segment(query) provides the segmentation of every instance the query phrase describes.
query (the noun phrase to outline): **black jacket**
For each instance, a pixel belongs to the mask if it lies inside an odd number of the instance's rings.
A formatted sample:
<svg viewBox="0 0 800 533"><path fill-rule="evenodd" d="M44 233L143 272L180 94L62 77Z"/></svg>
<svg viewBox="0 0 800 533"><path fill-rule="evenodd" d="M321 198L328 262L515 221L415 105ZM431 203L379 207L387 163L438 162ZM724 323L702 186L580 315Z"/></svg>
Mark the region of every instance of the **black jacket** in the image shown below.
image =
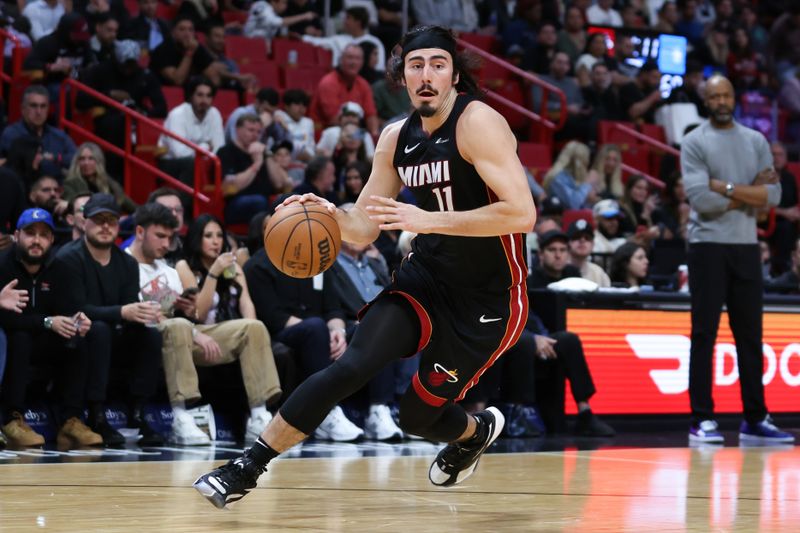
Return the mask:
<svg viewBox="0 0 800 533"><path fill-rule="evenodd" d="M80 309L92 320L98 320L110 323L122 323L121 306L139 301L139 266L135 259L115 246L111 246L111 261L103 268L90 255L84 239L80 239L67 244L60 249L56 257L57 268L62 269L69 282L66 297L59 303L63 310L63 314L71 315ZM112 281L103 283L104 278Z"/></svg>
<svg viewBox="0 0 800 533"><path fill-rule="evenodd" d="M302 279L289 277L276 269L266 255L263 247L249 259L243 268L251 297L253 301L258 319L264 322L273 337L283 330L291 315L303 319L319 316L326 321L336 318L344 319L344 313L329 270L324 273L322 290L314 290L312 278Z"/></svg>
<svg viewBox="0 0 800 533"><path fill-rule="evenodd" d="M71 27L81 16L76 13L68 13L62 16L55 30L51 33L41 38L33 44L30 54L24 59L23 70L39 70L44 71L44 78L43 83L48 84L61 82L66 78L77 74L82 67L88 45L88 42L73 42L69 36ZM72 59L73 69L72 73L56 72L49 72L47 67L61 57Z"/></svg>
<svg viewBox="0 0 800 533"><path fill-rule="evenodd" d="M127 92L134 101L130 106L137 111L149 117L162 118L167 115L167 105L161 89L161 84L153 73L147 69L139 69L131 76L125 76L114 59L88 67L82 74L81 81L110 98L111 90L121 90ZM104 106L85 93L81 92L77 95L76 104L79 109L85 109L100 105Z"/></svg>
<svg viewBox="0 0 800 533"><path fill-rule="evenodd" d="M59 270L54 264L54 255L49 253L37 274L33 276L28 272L18 258L17 244L0 253L0 287L4 286L14 279L18 280L17 290L28 290L29 300L21 315L12 311L0 310L0 326L7 331L16 330L26 330L36 332L44 332L44 317L61 314L57 311L57 301L63 297L67 281L63 275L63 270Z"/></svg>
<svg viewBox="0 0 800 533"><path fill-rule="evenodd" d="M130 19L129 23L124 33L126 39L130 39L139 42L143 49L148 49L149 45L150 29L150 25L146 17L140 13L137 17ZM164 39L170 38L170 28L168 23L164 19L156 18L155 21Z"/></svg>
<svg viewBox="0 0 800 533"><path fill-rule="evenodd" d="M358 313L366 304L357 288L345 270L338 261L335 261L330 269L330 276L339 298L347 321L349 322L356 321ZM380 261L376 259L368 257L367 260L368 266L372 269L376 276L376 282L385 288L392 282L385 265Z"/></svg>

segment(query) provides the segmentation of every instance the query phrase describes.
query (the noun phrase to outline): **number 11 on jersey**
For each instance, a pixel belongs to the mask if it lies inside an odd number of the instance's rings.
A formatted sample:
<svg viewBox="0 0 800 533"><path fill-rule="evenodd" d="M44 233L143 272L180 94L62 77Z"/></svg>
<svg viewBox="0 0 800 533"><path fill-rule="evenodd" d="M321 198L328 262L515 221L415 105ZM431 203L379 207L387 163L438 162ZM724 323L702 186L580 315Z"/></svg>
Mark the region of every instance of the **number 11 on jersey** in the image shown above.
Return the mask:
<svg viewBox="0 0 800 533"><path fill-rule="evenodd" d="M436 187L432 188L433 193L435 194L438 202L440 211L454 211L453 206L452 195L452 191L451 186L448 186L440 188Z"/></svg>

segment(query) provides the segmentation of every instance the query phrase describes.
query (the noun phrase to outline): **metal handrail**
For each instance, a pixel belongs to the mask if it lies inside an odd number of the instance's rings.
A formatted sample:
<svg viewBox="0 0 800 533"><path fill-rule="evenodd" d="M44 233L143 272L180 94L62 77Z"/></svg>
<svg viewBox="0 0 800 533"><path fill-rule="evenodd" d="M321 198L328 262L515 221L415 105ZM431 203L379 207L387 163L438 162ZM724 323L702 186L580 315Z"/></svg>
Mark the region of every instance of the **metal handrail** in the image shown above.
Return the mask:
<svg viewBox="0 0 800 533"><path fill-rule="evenodd" d="M665 189L667 185L663 181L640 170L627 164L623 163L621 165L622 170L634 175L642 176L653 186L659 189Z"/></svg>
<svg viewBox="0 0 800 533"><path fill-rule="evenodd" d="M2 50L2 58L0 58L0 81L10 84L14 79L18 79L21 74L23 61L22 54L23 47L21 42L18 37L4 29L0 29L0 50ZM7 40L12 42L14 45L12 49L11 62L11 69L10 73L6 73L5 68L5 45ZM5 99L4 86L0 83L0 100ZM9 102L9 108L15 103Z"/></svg>
<svg viewBox="0 0 800 533"><path fill-rule="evenodd" d="M502 102L528 118L541 124L552 131L559 131L563 128L567 118L567 101L565 93L560 89L500 58L462 39L457 39L458 45L481 57L498 65L515 74L521 78L542 89L541 109L538 113L513 103L492 91L487 90L487 96ZM561 111L558 122L553 122L546 118L547 114L547 105L549 98L549 93L553 93L559 98Z"/></svg>
<svg viewBox="0 0 800 533"><path fill-rule="evenodd" d="M88 86L73 79L66 79L60 87L59 124L62 129L74 131L90 139L104 149L122 157L124 161L124 177L125 191L130 197L132 186L131 165L148 171L167 182L170 186L192 195L195 200L193 206L195 217L202 213L200 203L219 208L223 205L221 161L215 154L171 132L155 121L125 106ZM187 146L195 152L194 173L194 189L147 162L134 153L130 133L133 119L140 124L153 128L161 134L168 136ZM70 94L70 112L74 113L74 102L78 92L84 92L96 100L123 113L125 117L125 147L121 148L100 137L68 118L67 95ZM210 197L201 192L205 183L205 171L201 161L210 161L213 166L213 181L214 189Z"/></svg>

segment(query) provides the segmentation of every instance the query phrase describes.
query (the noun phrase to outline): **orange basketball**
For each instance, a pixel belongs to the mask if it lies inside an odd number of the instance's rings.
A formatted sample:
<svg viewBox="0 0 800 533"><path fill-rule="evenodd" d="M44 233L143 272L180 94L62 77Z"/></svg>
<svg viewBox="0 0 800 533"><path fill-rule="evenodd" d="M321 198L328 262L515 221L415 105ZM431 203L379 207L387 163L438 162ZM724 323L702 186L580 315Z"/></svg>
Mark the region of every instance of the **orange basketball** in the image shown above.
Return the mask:
<svg viewBox="0 0 800 533"><path fill-rule="evenodd" d="M304 204L296 203L279 209L271 218L265 230L264 237L265 250L269 258L278 269L289 276L297 278L310 278L326 270L333 264L341 246L341 233L334 216L323 207L317 204Z"/></svg>

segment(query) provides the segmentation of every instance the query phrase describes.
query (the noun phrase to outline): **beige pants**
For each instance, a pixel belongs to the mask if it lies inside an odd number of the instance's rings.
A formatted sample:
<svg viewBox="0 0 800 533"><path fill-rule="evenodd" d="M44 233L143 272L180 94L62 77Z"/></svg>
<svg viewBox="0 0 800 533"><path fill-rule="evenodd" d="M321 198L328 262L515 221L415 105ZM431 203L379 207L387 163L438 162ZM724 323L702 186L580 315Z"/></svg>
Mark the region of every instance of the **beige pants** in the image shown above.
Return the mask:
<svg viewBox="0 0 800 533"><path fill-rule="evenodd" d="M162 353L168 394L171 403L192 401L200 398L198 378L195 366L211 366L229 363L239 359L245 388L250 407L255 407L264 404L280 395L281 391L278 375L271 348L270 337L264 324L258 320L246 319L231 320L212 325L194 325L184 318L173 318L161 322L158 328L162 331L163 343ZM221 359L211 365L205 361L202 349L193 342L192 328L214 339L220 347L222 354Z"/></svg>

